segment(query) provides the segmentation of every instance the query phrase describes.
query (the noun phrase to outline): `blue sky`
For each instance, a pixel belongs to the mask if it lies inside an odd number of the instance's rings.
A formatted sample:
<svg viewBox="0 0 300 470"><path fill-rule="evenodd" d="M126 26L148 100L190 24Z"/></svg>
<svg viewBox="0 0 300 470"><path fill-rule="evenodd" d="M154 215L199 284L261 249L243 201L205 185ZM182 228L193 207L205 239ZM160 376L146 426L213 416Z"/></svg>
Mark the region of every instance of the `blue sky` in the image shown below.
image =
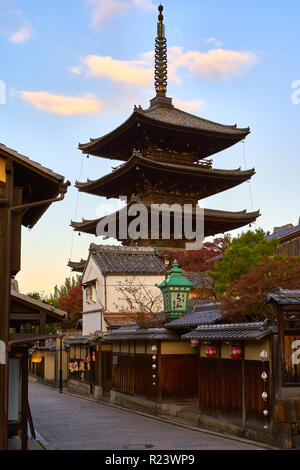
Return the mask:
<svg viewBox="0 0 300 470"><path fill-rule="evenodd" d="M154 96L152 54L156 32L158 2L149 0L71 0L44 2L36 0L0 0L0 79L6 83L6 105L0 105L1 134L0 141L63 175L72 182L98 178L109 172L116 163L95 157L83 158L77 147L79 142L87 142L90 137L98 137L113 129L131 114L134 104L148 107L148 100ZM299 222L299 140L300 106L292 103L292 83L300 78L298 24L300 5L296 0L242 3L235 0L189 0L185 2L165 0L163 4L169 51L169 78L168 95L177 100L178 106L202 117L226 124L237 123L240 128L250 126L252 132L244 144L247 168L255 167L256 173L251 183L254 210L260 209L262 214L256 225L271 231L275 225ZM70 272L66 265L69 258L77 259L86 256L89 244L95 241L95 237L72 235L70 219L95 218L108 208L104 199L81 194L71 187L65 201L52 206L32 231L23 230L22 270L18 277L21 291L40 290L50 292L55 284L61 284ZM200 202L206 207L235 211L252 208L248 182L238 187ZM243 143L214 156L214 167L219 168L244 168Z"/></svg>

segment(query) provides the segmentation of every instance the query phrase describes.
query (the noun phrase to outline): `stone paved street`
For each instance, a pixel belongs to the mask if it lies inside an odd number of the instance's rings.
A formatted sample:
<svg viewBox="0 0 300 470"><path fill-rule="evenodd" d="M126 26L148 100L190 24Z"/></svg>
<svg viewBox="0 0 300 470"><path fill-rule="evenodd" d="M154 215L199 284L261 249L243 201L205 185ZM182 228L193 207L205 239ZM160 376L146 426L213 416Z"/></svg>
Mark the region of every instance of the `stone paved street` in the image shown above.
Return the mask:
<svg viewBox="0 0 300 470"><path fill-rule="evenodd" d="M253 445L247 444L201 432L191 430L105 405L66 394L60 394L57 390L35 383L29 383L29 399L35 427L48 449L69 450L126 450L155 449L164 450L231 449L242 450L261 449Z"/></svg>

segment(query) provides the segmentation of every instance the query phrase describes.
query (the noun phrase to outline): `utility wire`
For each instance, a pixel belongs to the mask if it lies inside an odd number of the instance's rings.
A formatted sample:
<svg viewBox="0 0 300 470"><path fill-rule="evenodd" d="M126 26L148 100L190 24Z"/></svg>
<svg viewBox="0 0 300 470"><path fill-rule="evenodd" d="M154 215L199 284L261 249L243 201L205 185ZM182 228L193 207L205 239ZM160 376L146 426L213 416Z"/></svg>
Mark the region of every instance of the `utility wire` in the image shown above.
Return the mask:
<svg viewBox="0 0 300 470"><path fill-rule="evenodd" d="M253 213L254 211L253 196L251 180L248 181L249 189L250 199L251 209ZM244 166L245 170L247 170L246 153L246 144L245 140L242 141L243 145L243 158ZM254 221L253 224L256 229L256 221Z"/></svg>
<svg viewBox="0 0 300 470"><path fill-rule="evenodd" d="M77 216L78 209L79 203L79 190L77 190L76 199L75 211L73 220L75 221ZM74 230L72 230L71 246L70 255L70 260L72 260L73 253L74 237ZM79 175L77 180L80 181L83 167L83 159L84 157L82 153L81 155L81 159Z"/></svg>

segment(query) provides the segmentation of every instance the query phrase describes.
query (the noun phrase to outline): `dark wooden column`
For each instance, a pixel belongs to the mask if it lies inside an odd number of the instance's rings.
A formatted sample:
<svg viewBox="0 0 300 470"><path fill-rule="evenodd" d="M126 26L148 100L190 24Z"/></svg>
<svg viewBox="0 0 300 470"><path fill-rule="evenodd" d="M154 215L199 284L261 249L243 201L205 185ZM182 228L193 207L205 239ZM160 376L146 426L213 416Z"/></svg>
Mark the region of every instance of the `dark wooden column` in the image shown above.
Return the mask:
<svg viewBox="0 0 300 470"><path fill-rule="evenodd" d="M246 411L246 385L245 366L245 344L243 341L242 348L243 353L242 362L242 425L244 433L246 429L246 418L247 420Z"/></svg>
<svg viewBox="0 0 300 470"><path fill-rule="evenodd" d="M46 313L44 312L40 312L40 321L39 332L40 334L45 335L46 333ZM40 341L40 345L43 346L45 345L45 341L43 340L44 341Z"/></svg>
<svg viewBox="0 0 300 470"><path fill-rule="evenodd" d="M22 437L22 450L27 450L28 444L28 426L27 428L28 422L28 347L23 347L22 350L22 409L21 413L22 419L21 417Z"/></svg>
<svg viewBox="0 0 300 470"><path fill-rule="evenodd" d="M158 402L162 402L163 397L162 388L162 367L161 348L161 341L158 341L157 346L157 370L156 368L157 374L157 398Z"/></svg>
<svg viewBox="0 0 300 470"><path fill-rule="evenodd" d="M0 182L0 270L0 340L4 342L7 348L8 332L8 311L10 292L10 262L9 258L10 246L10 241L8 235L8 227L9 209L13 204L13 165L10 159L6 159L6 182ZM8 401L8 355L6 352L6 364L0 365L0 450L7 450L7 423Z"/></svg>

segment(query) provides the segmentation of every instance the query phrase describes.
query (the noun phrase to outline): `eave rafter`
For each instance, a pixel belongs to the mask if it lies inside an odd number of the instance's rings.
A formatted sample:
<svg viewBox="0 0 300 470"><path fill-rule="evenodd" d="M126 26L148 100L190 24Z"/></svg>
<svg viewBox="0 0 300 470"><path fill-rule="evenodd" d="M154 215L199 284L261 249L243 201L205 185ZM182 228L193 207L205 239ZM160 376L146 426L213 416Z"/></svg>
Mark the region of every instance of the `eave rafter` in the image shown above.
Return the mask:
<svg viewBox="0 0 300 470"><path fill-rule="evenodd" d="M201 199L234 187L246 181L250 180L255 173L254 169L246 170L242 171L240 168L235 170L223 170L193 165L182 165L171 163L152 160L150 156L144 157L139 151L134 151L130 160L119 167L109 174L97 180L84 182L76 182L75 185L79 191L100 196L117 198L121 195L129 195L133 193L141 193L145 192L147 185L156 186L161 192L167 187L169 191L173 188L182 193L187 192L194 193L195 198Z"/></svg>

